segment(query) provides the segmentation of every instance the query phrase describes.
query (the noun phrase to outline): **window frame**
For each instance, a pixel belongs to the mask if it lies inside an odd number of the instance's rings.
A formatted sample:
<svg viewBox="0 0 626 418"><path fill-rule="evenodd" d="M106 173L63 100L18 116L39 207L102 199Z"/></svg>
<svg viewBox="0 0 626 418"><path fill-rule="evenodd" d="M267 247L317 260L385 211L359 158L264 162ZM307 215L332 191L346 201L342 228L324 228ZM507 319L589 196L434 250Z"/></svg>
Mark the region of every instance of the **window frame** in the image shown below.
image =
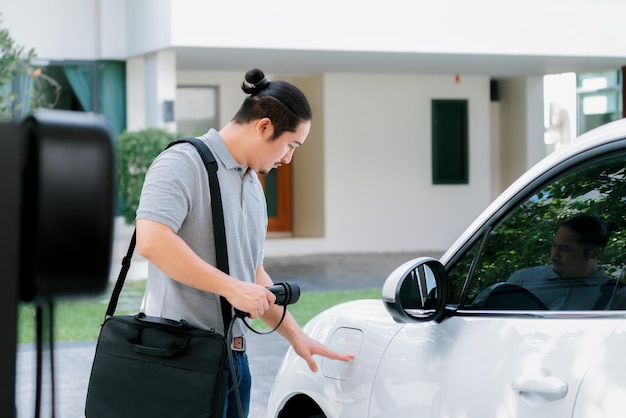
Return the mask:
<svg viewBox="0 0 626 418"><path fill-rule="evenodd" d="M546 170L527 183L514 197L505 202L490 214L480 225L475 228L471 234L448 259L445 264L446 270L449 276L454 276L455 271L463 261L464 257L472 252L479 245L479 250L474 253L469 261L465 263L467 270L458 276L458 282L450 281L449 286L461 286L456 299L453 292L449 292L448 304L449 308L459 313L474 315L481 310L469 310L464 308L474 278L476 266L481 262L482 250L492 232L493 228L510 216L512 210L528 200L535 194L557 180L583 166L587 167L601 160L607 160L622 155L626 160L626 154L623 143L626 137L616 141L608 143L573 156ZM568 311L545 311L540 315L556 315L561 314L568 315ZM610 312L615 312L619 315L623 315L624 310L606 311L588 311L596 312L600 315L605 315ZM513 311L502 311L507 314L519 315ZM539 311L533 311L534 314Z"/></svg>
<svg viewBox="0 0 626 418"><path fill-rule="evenodd" d="M436 185L462 185L469 184L469 99L431 99L431 109L432 183ZM455 161L460 161L461 167L457 167L451 172L449 160L451 155ZM453 121L459 124L453 130L456 135L450 135L450 125ZM458 116L457 112L461 113L460 120L455 120ZM456 107L451 110L451 106Z"/></svg>

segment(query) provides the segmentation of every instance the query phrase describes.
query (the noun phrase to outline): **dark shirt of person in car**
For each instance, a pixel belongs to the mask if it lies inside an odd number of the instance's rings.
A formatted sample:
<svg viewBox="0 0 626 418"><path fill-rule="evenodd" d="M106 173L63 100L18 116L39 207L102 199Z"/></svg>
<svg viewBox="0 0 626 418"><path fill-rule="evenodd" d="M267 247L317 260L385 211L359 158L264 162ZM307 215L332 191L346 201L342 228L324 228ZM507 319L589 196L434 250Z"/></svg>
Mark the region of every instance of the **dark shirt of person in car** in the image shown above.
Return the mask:
<svg viewBox="0 0 626 418"><path fill-rule="evenodd" d="M616 227L590 215L577 215L560 224L553 238L550 255L551 265L526 268L515 272L506 282L524 287L535 295L551 310L626 309L626 291L619 281L606 275L598 260L609 239L609 233Z"/></svg>

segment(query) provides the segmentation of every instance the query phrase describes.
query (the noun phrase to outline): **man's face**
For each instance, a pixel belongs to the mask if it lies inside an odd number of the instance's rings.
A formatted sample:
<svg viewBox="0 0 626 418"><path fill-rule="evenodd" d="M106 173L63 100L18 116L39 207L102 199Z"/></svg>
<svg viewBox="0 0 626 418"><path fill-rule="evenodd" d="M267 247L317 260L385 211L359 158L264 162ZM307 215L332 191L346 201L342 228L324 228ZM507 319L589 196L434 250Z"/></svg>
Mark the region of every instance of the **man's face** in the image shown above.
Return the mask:
<svg viewBox="0 0 626 418"><path fill-rule="evenodd" d="M296 148L303 144L310 130L311 121L306 121L299 124L295 132L285 132L279 137L275 139L264 139L259 145L255 153L252 169L264 175L270 172L272 168L277 168L282 165L290 163Z"/></svg>
<svg viewBox="0 0 626 418"><path fill-rule="evenodd" d="M584 277L596 271L596 260L589 254L585 255L583 246L577 242L578 238L577 234L568 227L560 227L557 231L553 239L551 254L551 259L554 271L565 278L569 278Z"/></svg>

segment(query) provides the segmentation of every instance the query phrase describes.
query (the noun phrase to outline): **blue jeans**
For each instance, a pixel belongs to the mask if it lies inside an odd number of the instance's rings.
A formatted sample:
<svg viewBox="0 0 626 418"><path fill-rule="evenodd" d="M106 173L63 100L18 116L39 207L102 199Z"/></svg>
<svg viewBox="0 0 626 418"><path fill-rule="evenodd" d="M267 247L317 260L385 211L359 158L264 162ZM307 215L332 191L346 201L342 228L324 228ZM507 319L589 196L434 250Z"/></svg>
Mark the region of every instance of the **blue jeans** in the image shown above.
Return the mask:
<svg viewBox="0 0 626 418"><path fill-rule="evenodd" d="M251 391L251 376L247 357L245 352L233 351L233 361L237 379L239 391L244 417L240 417L237 405L236 395L234 391L234 386L232 378L232 374L229 369L227 392L223 418L244 418L248 417L250 407Z"/></svg>

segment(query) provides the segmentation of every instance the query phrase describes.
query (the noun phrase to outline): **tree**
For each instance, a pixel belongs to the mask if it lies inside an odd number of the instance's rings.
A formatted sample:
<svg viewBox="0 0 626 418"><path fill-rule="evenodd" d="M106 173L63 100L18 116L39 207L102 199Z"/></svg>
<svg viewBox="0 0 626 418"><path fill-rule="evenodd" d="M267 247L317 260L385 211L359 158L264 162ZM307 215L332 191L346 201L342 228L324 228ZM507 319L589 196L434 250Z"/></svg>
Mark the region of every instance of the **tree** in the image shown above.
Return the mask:
<svg viewBox="0 0 626 418"><path fill-rule="evenodd" d="M60 95L61 86L54 80L42 72L41 68L34 68L31 63L36 56L34 49L26 50L24 46L17 45L6 28L2 27L2 20L0 20L0 123L13 120L19 121L25 112L43 106L54 107ZM41 85L43 80L53 86L53 91L56 97L52 102L48 101ZM25 87L16 89L14 85L16 80L27 81L21 84Z"/></svg>

